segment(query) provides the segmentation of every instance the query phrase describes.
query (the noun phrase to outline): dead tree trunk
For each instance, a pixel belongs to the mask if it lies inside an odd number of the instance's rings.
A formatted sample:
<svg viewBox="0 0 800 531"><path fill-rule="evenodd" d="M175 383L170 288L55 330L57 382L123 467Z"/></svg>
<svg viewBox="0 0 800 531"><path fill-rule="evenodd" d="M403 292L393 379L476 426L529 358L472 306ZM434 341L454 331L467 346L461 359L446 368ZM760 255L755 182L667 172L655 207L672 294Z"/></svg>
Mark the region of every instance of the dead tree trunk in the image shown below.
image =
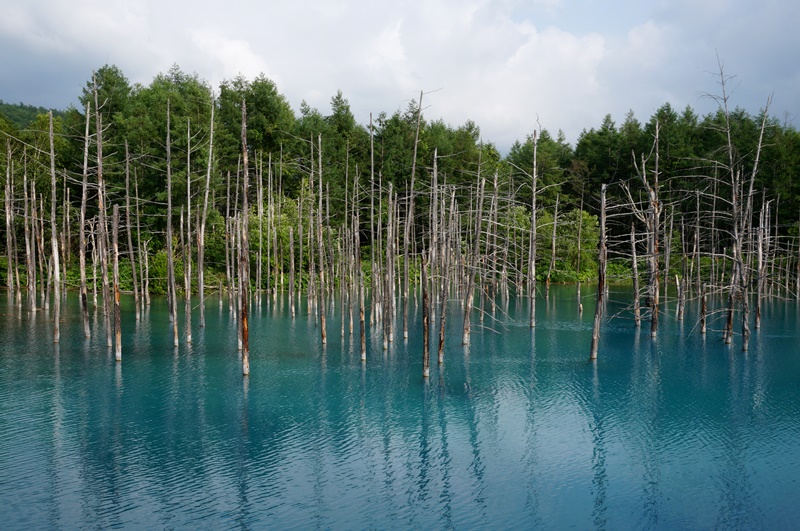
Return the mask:
<svg viewBox="0 0 800 531"><path fill-rule="evenodd" d="M482 223L482 218L483 214L482 210L484 198L485 179L480 178L475 219L475 227L472 245L472 252L471 263L468 271L465 296L464 315L464 320L462 338L462 344L467 346L470 342L471 314L473 305L474 295L474 284L477 273L480 250Z"/></svg>
<svg viewBox="0 0 800 531"><path fill-rule="evenodd" d="M5 195L6 219L6 251L8 262L8 269L6 272L6 279L8 291L14 293L14 274L11 268L14 261L12 253L13 248L11 235L13 231L13 223L14 215L11 206L11 140L6 138L6 191Z"/></svg>
<svg viewBox="0 0 800 531"><path fill-rule="evenodd" d="M173 343L176 348L179 346L179 341L177 319L177 301L174 262L173 243L172 210L172 183L171 162L170 101L167 99L166 145L167 200L166 238L167 242L167 265L168 287L169 309L170 319L173 330Z"/></svg>
<svg viewBox="0 0 800 531"><path fill-rule="evenodd" d="M408 317L409 295L409 269L411 238L411 229L414 219L415 179L417 152L421 120L422 104L423 93L421 90L417 116L417 120L412 162L411 177L411 184L408 199L408 209L406 219L404 239L404 278L403 299L404 303L403 316L403 335L404 339L408 339Z"/></svg>
<svg viewBox="0 0 800 531"><path fill-rule="evenodd" d="M289 282L289 297L290 313L293 320L295 317L295 261L294 238L294 232L293 227L289 226L289 243L290 259Z"/></svg>
<svg viewBox="0 0 800 531"><path fill-rule="evenodd" d="M86 108L86 119L84 143L84 151L80 216L79 229L79 257L80 279L80 292L81 308L83 316L84 333L86 338L90 338L91 336L89 321L86 267L86 215L88 171L89 133L91 104L87 101Z"/></svg>
<svg viewBox="0 0 800 531"><path fill-rule="evenodd" d="M12 247L12 227L13 215L11 205L11 181L12 177L11 168L11 164L12 156L10 144L10 139L7 139L7 159L6 172L5 195L6 234L7 256L7 287L10 293L14 291L12 264L13 264Z"/></svg>
<svg viewBox="0 0 800 531"><path fill-rule="evenodd" d="M546 296L549 296L549 290L551 279L551 275L555 265L556 257L556 250L557 228L558 218L559 194L557 194L553 218L553 223L551 239L551 255L546 280Z"/></svg>
<svg viewBox="0 0 800 531"><path fill-rule="evenodd" d="M26 260L28 298L31 311L36 311L36 250L34 240L33 242L35 230L32 225L31 214L31 210L29 202L26 154L24 154L25 159L23 175L24 224ZM8 148L8 155L10 160L11 154L9 141ZM88 138L88 115L87 117L87 140Z"/></svg>
<svg viewBox="0 0 800 531"><path fill-rule="evenodd" d="M137 241L139 249L139 262L142 294L141 297L144 305L150 306L149 280L149 266L147 248L148 242L141 239L141 217L139 209L138 180L134 173L135 212L136 216L137 236Z"/></svg>
<svg viewBox="0 0 800 531"><path fill-rule="evenodd" d="M135 315L137 321L140 317L140 302L138 281L136 268L135 253L132 236L132 225L130 201L130 158L127 138L125 141L125 156L126 160L125 179L126 218L127 245L131 267L132 282L133 288Z"/></svg>
<svg viewBox="0 0 800 531"><path fill-rule="evenodd" d="M762 299L764 294L765 272L764 256L765 238L765 234L769 234L766 225L769 219L769 201L762 208L760 213L759 226L757 230L757 292L756 299L755 322L754 326L757 331L761 326L761 313Z"/></svg>
<svg viewBox="0 0 800 531"><path fill-rule="evenodd" d="M240 316L242 335L242 369L244 377L250 374L249 357L249 330L248 326L249 274L249 205L248 201L249 187L249 172L246 117L246 101L242 99L242 119L241 134L243 169L242 218L242 224L240 240L240 269L241 273L240 282L242 293L240 300Z"/></svg>
<svg viewBox="0 0 800 531"><path fill-rule="evenodd" d="M595 312L590 353L590 359L593 360L597 359L600 332L600 328L603 312L605 289L606 267L607 256L606 231L606 198L607 184L602 184L601 189L600 226L599 259L597 302Z"/></svg>
<svg viewBox="0 0 800 531"><path fill-rule="evenodd" d="M318 148L317 152L318 158L318 172L319 176L317 220L317 243L319 255L318 256L318 275L319 283L317 292L318 306L320 325L321 341L323 345L327 342L326 318L325 303L325 271L324 256L322 214L323 198L322 175L322 157L321 153L322 149L321 141L322 135L318 135Z"/></svg>
<svg viewBox="0 0 800 531"><path fill-rule="evenodd" d="M633 222L631 225L631 233L630 238L631 242L632 264L633 292L634 301L633 302L634 320L637 328L641 326L641 312L639 288L638 258L636 248L635 230Z"/></svg>
<svg viewBox="0 0 800 531"><path fill-rule="evenodd" d="M443 355L445 336L447 311L449 291L450 287L449 283L450 277L449 271L450 259L452 252L451 247L455 229L455 213L456 209L455 192L454 188L451 193L450 210L448 227L445 232L442 259L442 270L443 274L440 299L440 325L437 358L438 363L442 364L444 360Z"/></svg>
<svg viewBox="0 0 800 531"><path fill-rule="evenodd" d="M51 241L53 268L54 326L54 343L60 343L60 303L62 295L61 290L61 274L56 217L56 207L57 203L56 186L55 157L53 119L52 111L48 112L49 120L50 165L51 183Z"/></svg>
<svg viewBox="0 0 800 531"><path fill-rule="evenodd" d="M429 334L430 328L429 323L430 303L428 291L427 272L427 264L424 252L422 258L421 271L422 277L421 281L423 293L422 299L423 307L423 317L422 321L423 333L423 378L429 378L430 374L430 362L429 339Z"/></svg>
<svg viewBox="0 0 800 531"><path fill-rule="evenodd" d="M394 324L394 280L393 276L394 268L394 247L395 237L394 232L395 216L394 212L395 208L393 189L392 183L390 181L388 189L387 222L386 232L385 253L384 283L383 290L383 324L384 328L383 341L383 346L384 350L388 350L388 344L393 342Z"/></svg>
<svg viewBox="0 0 800 531"><path fill-rule="evenodd" d="M256 293L260 294L263 288L263 242L264 238L263 233L264 204L263 175L263 153L259 151L256 163L256 168L257 180L256 184L257 188L256 192L258 227L258 245L255 288ZM267 279L267 292L269 289L269 282Z"/></svg>
<svg viewBox="0 0 800 531"><path fill-rule="evenodd" d="M207 219L209 198L210 184L213 157L214 119L215 102L212 97L211 106L210 133L209 138L209 148L202 214L198 232L198 293L200 301L199 315L200 327L205 327L205 308L204 304L205 300L204 289L204 269L205 231Z"/></svg>
<svg viewBox="0 0 800 531"><path fill-rule="evenodd" d="M184 251L184 283L186 343L192 343L191 320L191 303L192 289L191 285L192 273L191 260L192 262L191 209L191 135L190 120L187 120L187 154L186 185L187 189L186 224L185 241L181 243ZM183 236L183 216L182 214L181 232Z"/></svg>
<svg viewBox="0 0 800 531"><path fill-rule="evenodd" d="M100 112L99 99L95 75L93 78L93 88L95 105L96 127L98 199L98 234L96 240L98 247L98 256L100 263L102 288L104 321L106 325L107 346L112 347L110 311L110 296L107 251L107 224L105 207L105 188L103 168L103 135L102 116Z"/></svg>
<svg viewBox="0 0 800 531"><path fill-rule="evenodd" d="M535 315L536 311L535 301L536 295L536 257L537 235L537 214L536 210L537 186L537 155L538 141L537 132L533 132L533 161L531 178L532 182L531 215L531 225L529 235L528 281L529 303L529 311L530 327L534 329L536 321Z"/></svg>
<svg viewBox="0 0 800 531"><path fill-rule="evenodd" d="M701 288L701 309L700 322L701 334L705 335L707 330L707 285L702 283Z"/></svg>
<svg viewBox="0 0 800 531"><path fill-rule="evenodd" d="M355 229L353 234L356 272L358 279L359 315L360 347L362 362L366 360L366 342L365 319L365 307L364 278L362 264L360 242L360 217L359 213L360 209L356 201L354 201L355 205Z"/></svg>
<svg viewBox="0 0 800 531"><path fill-rule="evenodd" d="M121 329L120 292L119 259L118 228L119 226L119 208L117 204L113 204L113 279L114 301L114 319L115 341L115 361L120 362L122 358Z"/></svg>
<svg viewBox="0 0 800 531"><path fill-rule="evenodd" d="M647 241L647 259L649 279L648 284L648 305L651 311L651 337L656 337L658 329L659 307L659 230L662 205L659 199L659 125L656 121L655 138L651 155L655 154L655 166L652 184L648 179L646 164L649 158L641 155L641 169L636 162L635 155L633 159L636 172L646 190L648 198L647 209L637 206L627 185L622 185L633 213L639 220L645 224Z"/></svg>

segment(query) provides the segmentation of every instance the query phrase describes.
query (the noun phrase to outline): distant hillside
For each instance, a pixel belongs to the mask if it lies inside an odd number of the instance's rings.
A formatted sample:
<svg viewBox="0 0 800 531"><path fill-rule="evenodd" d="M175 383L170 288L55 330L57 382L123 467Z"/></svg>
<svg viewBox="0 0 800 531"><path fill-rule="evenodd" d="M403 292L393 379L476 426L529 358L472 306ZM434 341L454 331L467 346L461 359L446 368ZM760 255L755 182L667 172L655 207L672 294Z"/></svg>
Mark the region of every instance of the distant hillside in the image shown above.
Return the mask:
<svg viewBox="0 0 800 531"><path fill-rule="evenodd" d="M40 114L46 114L50 109L28 105L22 103L14 104L4 102L0 99L0 113L4 116L17 127L21 129L27 128L36 118ZM65 112L53 109L54 116L61 116Z"/></svg>

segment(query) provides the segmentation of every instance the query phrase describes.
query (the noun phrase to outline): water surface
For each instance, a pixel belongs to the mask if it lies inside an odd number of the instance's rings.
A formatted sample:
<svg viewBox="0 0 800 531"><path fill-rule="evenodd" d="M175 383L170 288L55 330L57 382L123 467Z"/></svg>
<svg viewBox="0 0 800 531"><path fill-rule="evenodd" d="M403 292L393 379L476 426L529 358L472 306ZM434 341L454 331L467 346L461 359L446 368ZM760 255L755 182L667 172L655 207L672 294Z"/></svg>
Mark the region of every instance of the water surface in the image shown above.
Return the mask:
<svg viewBox="0 0 800 531"><path fill-rule="evenodd" d="M668 302L658 339L651 341L647 324L639 331L624 313L604 323L598 362L588 362L594 296L584 297L585 314L578 315L574 287L557 287L537 304L537 328L528 328L527 300L512 300L474 320L471 346L460 346L460 312L451 307L444 366L433 364L430 381L422 380L420 312L412 307L410 339L399 338L384 352L380 332L368 330L368 360L359 360L357 331L342 338L339 306L328 315L328 344L322 348L316 323L303 304L292 320L285 300L255 302L251 316L251 377L242 379L235 324L225 299L207 299L207 327L200 329L194 314L191 345L184 343L185 324L180 311L181 346L174 350L165 301L157 298L141 320L135 321L131 299L123 299L123 362L116 364L95 314L92 340L84 339L74 294L67 299L60 344L52 344L52 311L29 312L0 294L0 520L4 529L67 528L453 528L797 528L800 524L800 353L800 313L796 302L770 301L764 309L764 327L752 334L749 351L743 354L739 337L730 348L720 340L721 321L713 320L707 338L696 330L696 307L690 305L685 320L678 323ZM623 289L612 291L607 313L615 316L630 298Z"/></svg>

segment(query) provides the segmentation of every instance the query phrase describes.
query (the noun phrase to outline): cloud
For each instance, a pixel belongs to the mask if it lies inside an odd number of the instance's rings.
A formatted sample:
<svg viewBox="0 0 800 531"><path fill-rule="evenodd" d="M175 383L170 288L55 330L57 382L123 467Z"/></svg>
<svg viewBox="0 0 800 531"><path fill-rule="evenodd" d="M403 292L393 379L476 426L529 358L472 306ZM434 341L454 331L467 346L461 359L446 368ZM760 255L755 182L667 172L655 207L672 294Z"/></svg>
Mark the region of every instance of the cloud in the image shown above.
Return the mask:
<svg viewBox="0 0 800 531"><path fill-rule="evenodd" d="M161 0L33 0L6 5L0 24L0 47L14 52L0 55L0 99L61 108L75 102L91 71L106 63L117 64L131 81L145 84L176 62L185 72L195 72L213 86L240 73L250 78L264 71L297 110L301 100L328 113L330 98L341 88L359 122L366 123L370 113L395 112L424 91L440 90L425 97L426 116L458 126L470 118L480 126L485 140L495 142L503 150L532 131L538 121L552 132L562 129L573 143L583 128L597 127L608 112L619 122L630 108L642 122L666 101L679 109L688 104L702 111L712 104L701 95L715 89L716 53L724 59L727 72L738 75L734 103L756 113L770 92L776 92L774 112L800 116L800 67L793 56L800 47L800 33L793 27L800 18L800 4L768 0L756 4L743 0L637 2L633 0L425 0L390 1L312 0L248 2L233 0L224 6L208 0L165 2Z"/></svg>
<svg viewBox="0 0 800 531"><path fill-rule="evenodd" d="M263 73L279 85L282 77L271 72L267 63L260 54L256 53L249 42L240 38L231 38L213 29L199 29L191 32L191 41L193 45L203 58L204 73L216 80L231 79L242 73L246 78L251 79Z"/></svg>

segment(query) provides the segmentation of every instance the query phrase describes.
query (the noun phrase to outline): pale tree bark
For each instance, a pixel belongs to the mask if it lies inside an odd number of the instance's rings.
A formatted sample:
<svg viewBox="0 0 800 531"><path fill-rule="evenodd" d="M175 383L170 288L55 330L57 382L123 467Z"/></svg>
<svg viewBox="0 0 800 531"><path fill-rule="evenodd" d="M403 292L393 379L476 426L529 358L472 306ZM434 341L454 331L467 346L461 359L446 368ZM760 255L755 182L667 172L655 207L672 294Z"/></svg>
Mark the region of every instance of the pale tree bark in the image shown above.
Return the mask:
<svg viewBox="0 0 800 531"><path fill-rule="evenodd" d="M427 270L428 266L425 255L423 252L421 267L422 280L421 281L423 293L422 295L423 313L422 325L423 329L423 378L429 378L430 374L430 356L429 345L430 325L429 321L430 307L430 303L428 291L428 287Z"/></svg>
<svg viewBox="0 0 800 531"><path fill-rule="evenodd" d="M131 269L133 292L134 298L135 318L138 322L140 318L140 302L138 281L138 277L136 269L135 250L133 245L132 232L132 224L130 200L130 158L128 142L126 138L125 143L125 187L127 244Z"/></svg>
<svg viewBox="0 0 800 531"><path fill-rule="evenodd" d="M172 183L171 160L171 136L170 113L170 101L167 100L166 148L167 197L167 217L166 221L167 259L168 291L170 321L173 329L173 343L176 348L179 346L179 340L177 318L177 301L174 262L173 237L172 214Z"/></svg>
<svg viewBox="0 0 800 531"><path fill-rule="evenodd" d="M86 264L86 215L88 172L89 134L91 103L87 101L86 108L86 119L84 143L84 151L81 202L79 228L79 257L80 279L80 296L83 319L84 333L86 338L90 338L91 334L89 322L87 287Z"/></svg>
<svg viewBox="0 0 800 531"><path fill-rule="evenodd" d="M549 294L549 290L552 272L554 268L556 259L556 245L557 233L558 211L560 195L557 193L553 218L553 222L551 238L551 255L546 278L546 298Z"/></svg>
<svg viewBox="0 0 800 531"><path fill-rule="evenodd" d="M355 214L355 220L354 222L355 228L353 236L354 240L355 266L358 279L359 315L360 342L361 362L366 361L366 342L365 319L365 307L364 278L362 266L360 242L360 224L359 209L356 205Z"/></svg>
<svg viewBox="0 0 800 531"><path fill-rule="evenodd" d="M26 260L27 282L28 301L31 311L36 311L36 259L35 255L36 251L34 243L32 242L33 232L30 210L26 161L23 173L23 192L24 208L23 212L24 220L24 229ZM8 155L10 160L11 153L9 143L8 148ZM88 112L87 114L87 140L88 138Z"/></svg>
<svg viewBox="0 0 800 531"><path fill-rule="evenodd" d="M472 245L472 253L471 262L468 270L465 294L464 313L464 318L462 336L462 345L468 345L470 342L471 326L471 314L473 306L474 294L475 287L474 284L478 271L478 265L480 254L481 235L482 225L485 180L481 176L478 191L474 233Z"/></svg>
<svg viewBox="0 0 800 531"><path fill-rule="evenodd" d="M289 246L290 258L289 281L289 298L290 312L293 320L295 317L295 260L294 237L294 229L291 225L289 228Z"/></svg>
<svg viewBox="0 0 800 531"><path fill-rule="evenodd" d="M256 285L255 289L257 294L261 293L263 286L263 238L263 227L264 209L263 204L264 200L263 191L263 154L260 150L258 154L258 159L256 163L257 183L256 197L257 207L258 229L258 248L256 270Z"/></svg>
<svg viewBox="0 0 800 531"><path fill-rule="evenodd" d="M12 176L11 169L11 164L12 156L10 144L10 139L7 139L7 160L6 171L5 194L6 235L7 255L7 287L10 293L13 293L14 289L12 263L13 265L12 247L12 230L13 215L11 205L11 180Z"/></svg>
<svg viewBox="0 0 800 531"><path fill-rule="evenodd" d="M529 323L531 328L535 328L536 320L536 258L537 236L537 179L538 175L537 160L538 141L537 132L533 132L533 158L531 180L532 178L531 219L531 225L529 235L528 281L529 309Z"/></svg>
<svg viewBox="0 0 800 531"><path fill-rule="evenodd" d="M114 319L115 341L115 361L120 362L122 358L121 329L120 292L119 257L119 233L119 205L113 204L113 225L112 229L113 233L113 280L114 302Z"/></svg>
<svg viewBox="0 0 800 531"><path fill-rule="evenodd" d="M186 343L192 343L191 320L192 322L191 307L192 290L191 286L192 272L192 258L191 215L191 129L190 120L187 120L187 154L186 185L187 189L186 200L187 204L186 209L186 235L184 251L185 258L184 263L184 286Z"/></svg>
<svg viewBox="0 0 800 531"><path fill-rule="evenodd" d="M134 193L137 234L137 240L139 251L139 261L141 284L141 298L144 305L149 307L150 303L149 282L149 265L147 248L149 241L142 241L141 234L141 216L139 208L138 180L134 173Z"/></svg>
<svg viewBox="0 0 800 531"><path fill-rule="evenodd" d="M55 157L53 119L52 111L48 112L49 120L50 165L51 183L51 243L53 275L54 280L53 285L54 311L54 343L60 342L60 303L62 295L61 290L61 272L56 217L56 207L57 203L56 186Z"/></svg>
<svg viewBox="0 0 800 531"><path fill-rule="evenodd" d="M205 326L204 268L205 234L208 210L210 183L212 170L214 138L214 118L215 102L212 96L211 107L210 129L209 142L209 148L202 213L197 235L198 241L198 295L200 300L199 309L199 324L201 328Z"/></svg>
<svg viewBox="0 0 800 531"><path fill-rule="evenodd" d="M242 345L242 369L244 377L250 374L249 354L249 325L248 321L249 277L249 206L248 202L249 186L249 165L247 139L246 116L246 101L242 99L242 118L241 135L243 168L242 221L240 241L240 269L241 273L240 284L242 293L240 299L240 313Z"/></svg>
<svg viewBox="0 0 800 531"><path fill-rule="evenodd" d="M633 304L634 320L637 328L641 326L641 310L639 288L638 258L637 256L635 232L634 224L631 222L631 228L630 239L631 243L632 265L633 289L633 295L634 299Z"/></svg>
<svg viewBox="0 0 800 531"><path fill-rule="evenodd" d="M100 112L99 98L95 76L93 74L93 89L95 105L96 129L97 170L98 198L98 232L96 240L98 247L97 251L100 264L103 302L103 312L106 331L107 346L111 348L112 342L110 312L110 295L107 253L107 225L105 199L105 188L103 168L103 133L102 116Z"/></svg>
<svg viewBox="0 0 800 531"><path fill-rule="evenodd" d="M388 188L387 220L385 250L384 286L383 287L383 323L384 327L383 342L384 351L388 349L388 344L393 342L394 324L394 280L393 276L394 268L395 216L394 214L395 206L393 190L393 185L390 181Z"/></svg>
<svg viewBox="0 0 800 531"><path fill-rule="evenodd" d="M421 118L423 93L421 90L417 116L417 120L412 162L411 177L411 182L408 200L408 208L405 227L404 240L404 279L403 298L404 302L403 319L403 338L408 339L408 330L409 280L409 268L411 240L411 228L414 216L415 182L416 164Z"/></svg>
<svg viewBox="0 0 800 531"><path fill-rule="evenodd" d="M648 305L651 311L651 337L656 338L658 329L659 309L659 231L662 206L659 197L659 136L660 126L657 120L654 142L651 154L647 157L641 155L641 167L636 162L635 154L633 158L635 170L647 193L648 203L646 208L640 208L634 200L627 185L623 185L623 189L626 193L632 212L646 227L648 277ZM647 162L653 154L655 160L652 183L648 178Z"/></svg>
<svg viewBox="0 0 800 531"><path fill-rule="evenodd" d="M448 300L450 288L450 278L449 267L450 263L452 240L455 233L455 215L456 210L455 189L451 191L450 209L448 225L444 238L444 252L442 253L442 265L443 275L441 288L440 303L440 321L439 340L437 354L437 360L440 365L444 360L444 353L443 355L445 336Z"/></svg>
<svg viewBox="0 0 800 531"><path fill-rule="evenodd" d="M324 256L322 214L323 199L322 174L322 146L321 142L322 134L318 135L318 148L317 152L318 158L318 168L319 182L318 191L317 230L317 243L319 255L318 264L318 274L319 284L317 293L318 305L317 309L318 311L320 325L321 341L323 345L327 342L326 318L325 303L325 275Z"/></svg>

